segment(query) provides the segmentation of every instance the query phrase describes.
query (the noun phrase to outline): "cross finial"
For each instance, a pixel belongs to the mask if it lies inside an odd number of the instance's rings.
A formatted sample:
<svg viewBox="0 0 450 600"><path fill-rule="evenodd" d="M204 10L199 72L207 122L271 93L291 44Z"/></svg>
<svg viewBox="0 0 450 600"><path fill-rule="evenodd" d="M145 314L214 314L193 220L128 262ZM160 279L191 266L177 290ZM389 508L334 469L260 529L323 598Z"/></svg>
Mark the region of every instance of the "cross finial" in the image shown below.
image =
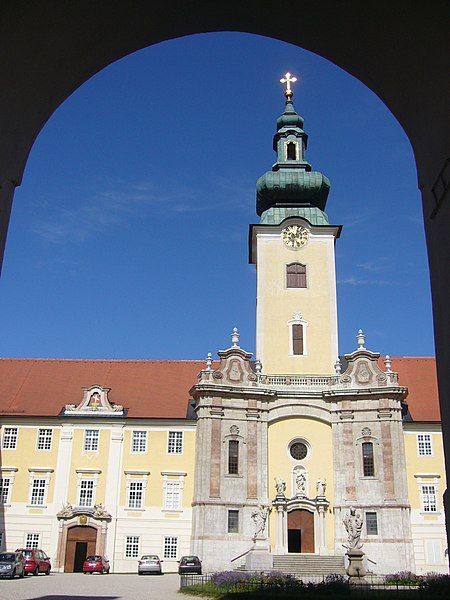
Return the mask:
<svg viewBox="0 0 450 600"><path fill-rule="evenodd" d="M293 91L291 88L291 83L295 83L298 79L296 77L292 77L290 73L288 72L287 72L284 77L280 79L280 83L286 84L286 89L284 93L286 97L286 98L290 99L293 95Z"/></svg>

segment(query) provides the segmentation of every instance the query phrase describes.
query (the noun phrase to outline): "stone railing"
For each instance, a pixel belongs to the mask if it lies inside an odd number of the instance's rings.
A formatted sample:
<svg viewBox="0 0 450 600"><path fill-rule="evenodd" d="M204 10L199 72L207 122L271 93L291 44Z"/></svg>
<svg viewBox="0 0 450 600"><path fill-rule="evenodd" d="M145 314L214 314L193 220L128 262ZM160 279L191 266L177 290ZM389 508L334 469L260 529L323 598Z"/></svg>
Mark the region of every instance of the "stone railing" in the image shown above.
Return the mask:
<svg viewBox="0 0 450 600"><path fill-rule="evenodd" d="M258 377L259 382L263 385L277 387L313 388L313 389L324 388L337 385L339 381L339 376L296 375L291 374L283 375L269 375L259 374Z"/></svg>

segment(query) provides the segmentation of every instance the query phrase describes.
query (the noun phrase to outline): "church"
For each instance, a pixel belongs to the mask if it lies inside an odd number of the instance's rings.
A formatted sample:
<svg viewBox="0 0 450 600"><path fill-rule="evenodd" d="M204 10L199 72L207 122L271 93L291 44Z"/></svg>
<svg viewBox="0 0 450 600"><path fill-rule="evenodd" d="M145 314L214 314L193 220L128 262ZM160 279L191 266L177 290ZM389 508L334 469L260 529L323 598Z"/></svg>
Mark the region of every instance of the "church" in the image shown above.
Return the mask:
<svg viewBox="0 0 450 600"><path fill-rule="evenodd" d="M448 571L442 495L446 485L434 358L426 357L382 357L370 347L362 330L355 332L355 346L339 357L335 267L335 247L343 227L329 223L325 210L331 183L325 175L313 169L306 159L308 137L293 104L292 77L289 73L281 80L286 86L284 111L277 121L273 144L277 163L256 182L256 211L260 221L249 228L249 262L255 265L257 282L256 356L247 352L235 327L229 345L204 361L0 359L0 548L41 547L51 558L55 571L78 572L87 553L108 555L113 572L135 572L141 554L156 553L163 559L164 572L175 571L180 556L191 553L199 556L206 571L238 568L275 568L287 571L319 563L330 572L342 571L349 540L349 520L358 516L358 541L364 553L366 569L374 573Z"/></svg>

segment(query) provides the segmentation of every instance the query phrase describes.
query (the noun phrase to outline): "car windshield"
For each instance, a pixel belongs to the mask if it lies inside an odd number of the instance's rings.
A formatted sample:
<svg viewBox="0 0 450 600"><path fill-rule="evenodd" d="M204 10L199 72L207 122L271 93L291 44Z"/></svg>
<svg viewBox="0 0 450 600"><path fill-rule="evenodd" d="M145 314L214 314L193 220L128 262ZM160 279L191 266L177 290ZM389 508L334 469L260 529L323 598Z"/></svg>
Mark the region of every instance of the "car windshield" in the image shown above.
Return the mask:
<svg viewBox="0 0 450 600"><path fill-rule="evenodd" d="M141 560L159 560L159 557L156 555L146 555L142 556Z"/></svg>
<svg viewBox="0 0 450 600"><path fill-rule="evenodd" d="M199 560L197 556L184 556L186 557L182 557L181 561L182 563L191 562L198 562Z"/></svg>
<svg viewBox="0 0 450 600"><path fill-rule="evenodd" d="M98 555L94 555L96 556L88 556L86 559L86 561L95 561L97 562L102 560L102 557Z"/></svg>
<svg viewBox="0 0 450 600"><path fill-rule="evenodd" d="M13 553L0 553L0 561L9 562L14 562L15 560L15 554Z"/></svg>
<svg viewBox="0 0 450 600"><path fill-rule="evenodd" d="M23 550L21 551L25 558L30 558L32 555L32 550Z"/></svg>

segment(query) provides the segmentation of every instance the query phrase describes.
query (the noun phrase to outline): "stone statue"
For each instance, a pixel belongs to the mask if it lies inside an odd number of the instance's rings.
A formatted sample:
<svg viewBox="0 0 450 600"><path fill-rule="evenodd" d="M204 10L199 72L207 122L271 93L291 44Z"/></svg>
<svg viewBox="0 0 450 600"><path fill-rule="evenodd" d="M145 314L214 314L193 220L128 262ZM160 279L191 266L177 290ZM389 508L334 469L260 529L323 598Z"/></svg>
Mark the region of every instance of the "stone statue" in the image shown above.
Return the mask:
<svg viewBox="0 0 450 600"><path fill-rule="evenodd" d="M350 551L353 550L360 550L363 544L360 539L362 530L363 522L362 518L360 513L357 513L355 507L350 507L350 512L344 517L343 522L347 532L348 536L348 540L347 545L343 545Z"/></svg>
<svg viewBox="0 0 450 600"><path fill-rule="evenodd" d="M286 485L285 481L283 479L275 477L275 484L277 492L277 496L280 497L285 497Z"/></svg>
<svg viewBox="0 0 450 600"><path fill-rule="evenodd" d="M318 497L325 497L326 487L326 480L324 479L318 479L316 484L317 496Z"/></svg>
<svg viewBox="0 0 450 600"><path fill-rule="evenodd" d="M253 537L254 542L259 536L264 537L264 532L266 527L266 523L270 510L269 508L262 505L260 505L252 512L251 517L255 524L255 531Z"/></svg>
<svg viewBox="0 0 450 600"><path fill-rule="evenodd" d="M98 504L94 504L92 516L95 518L99 519L104 518L111 518L111 516L101 502Z"/></svg>
<svg viewBox="0 0 450 600"><path fill-rule="evenodd" d="M60 518L65 518L72 517L73 513L73 507L70 503L66 502L68 503L63 504L63 508L57 513L57 517Z"/></svg>
<svg viewBox="0 0 450 600"><path fill-rule="evenodd" d="M305 496L306 494L306 476L304 472L303 471L299 471L296 476L295 480L296 488L296 495L301 496Z"/></svg>

